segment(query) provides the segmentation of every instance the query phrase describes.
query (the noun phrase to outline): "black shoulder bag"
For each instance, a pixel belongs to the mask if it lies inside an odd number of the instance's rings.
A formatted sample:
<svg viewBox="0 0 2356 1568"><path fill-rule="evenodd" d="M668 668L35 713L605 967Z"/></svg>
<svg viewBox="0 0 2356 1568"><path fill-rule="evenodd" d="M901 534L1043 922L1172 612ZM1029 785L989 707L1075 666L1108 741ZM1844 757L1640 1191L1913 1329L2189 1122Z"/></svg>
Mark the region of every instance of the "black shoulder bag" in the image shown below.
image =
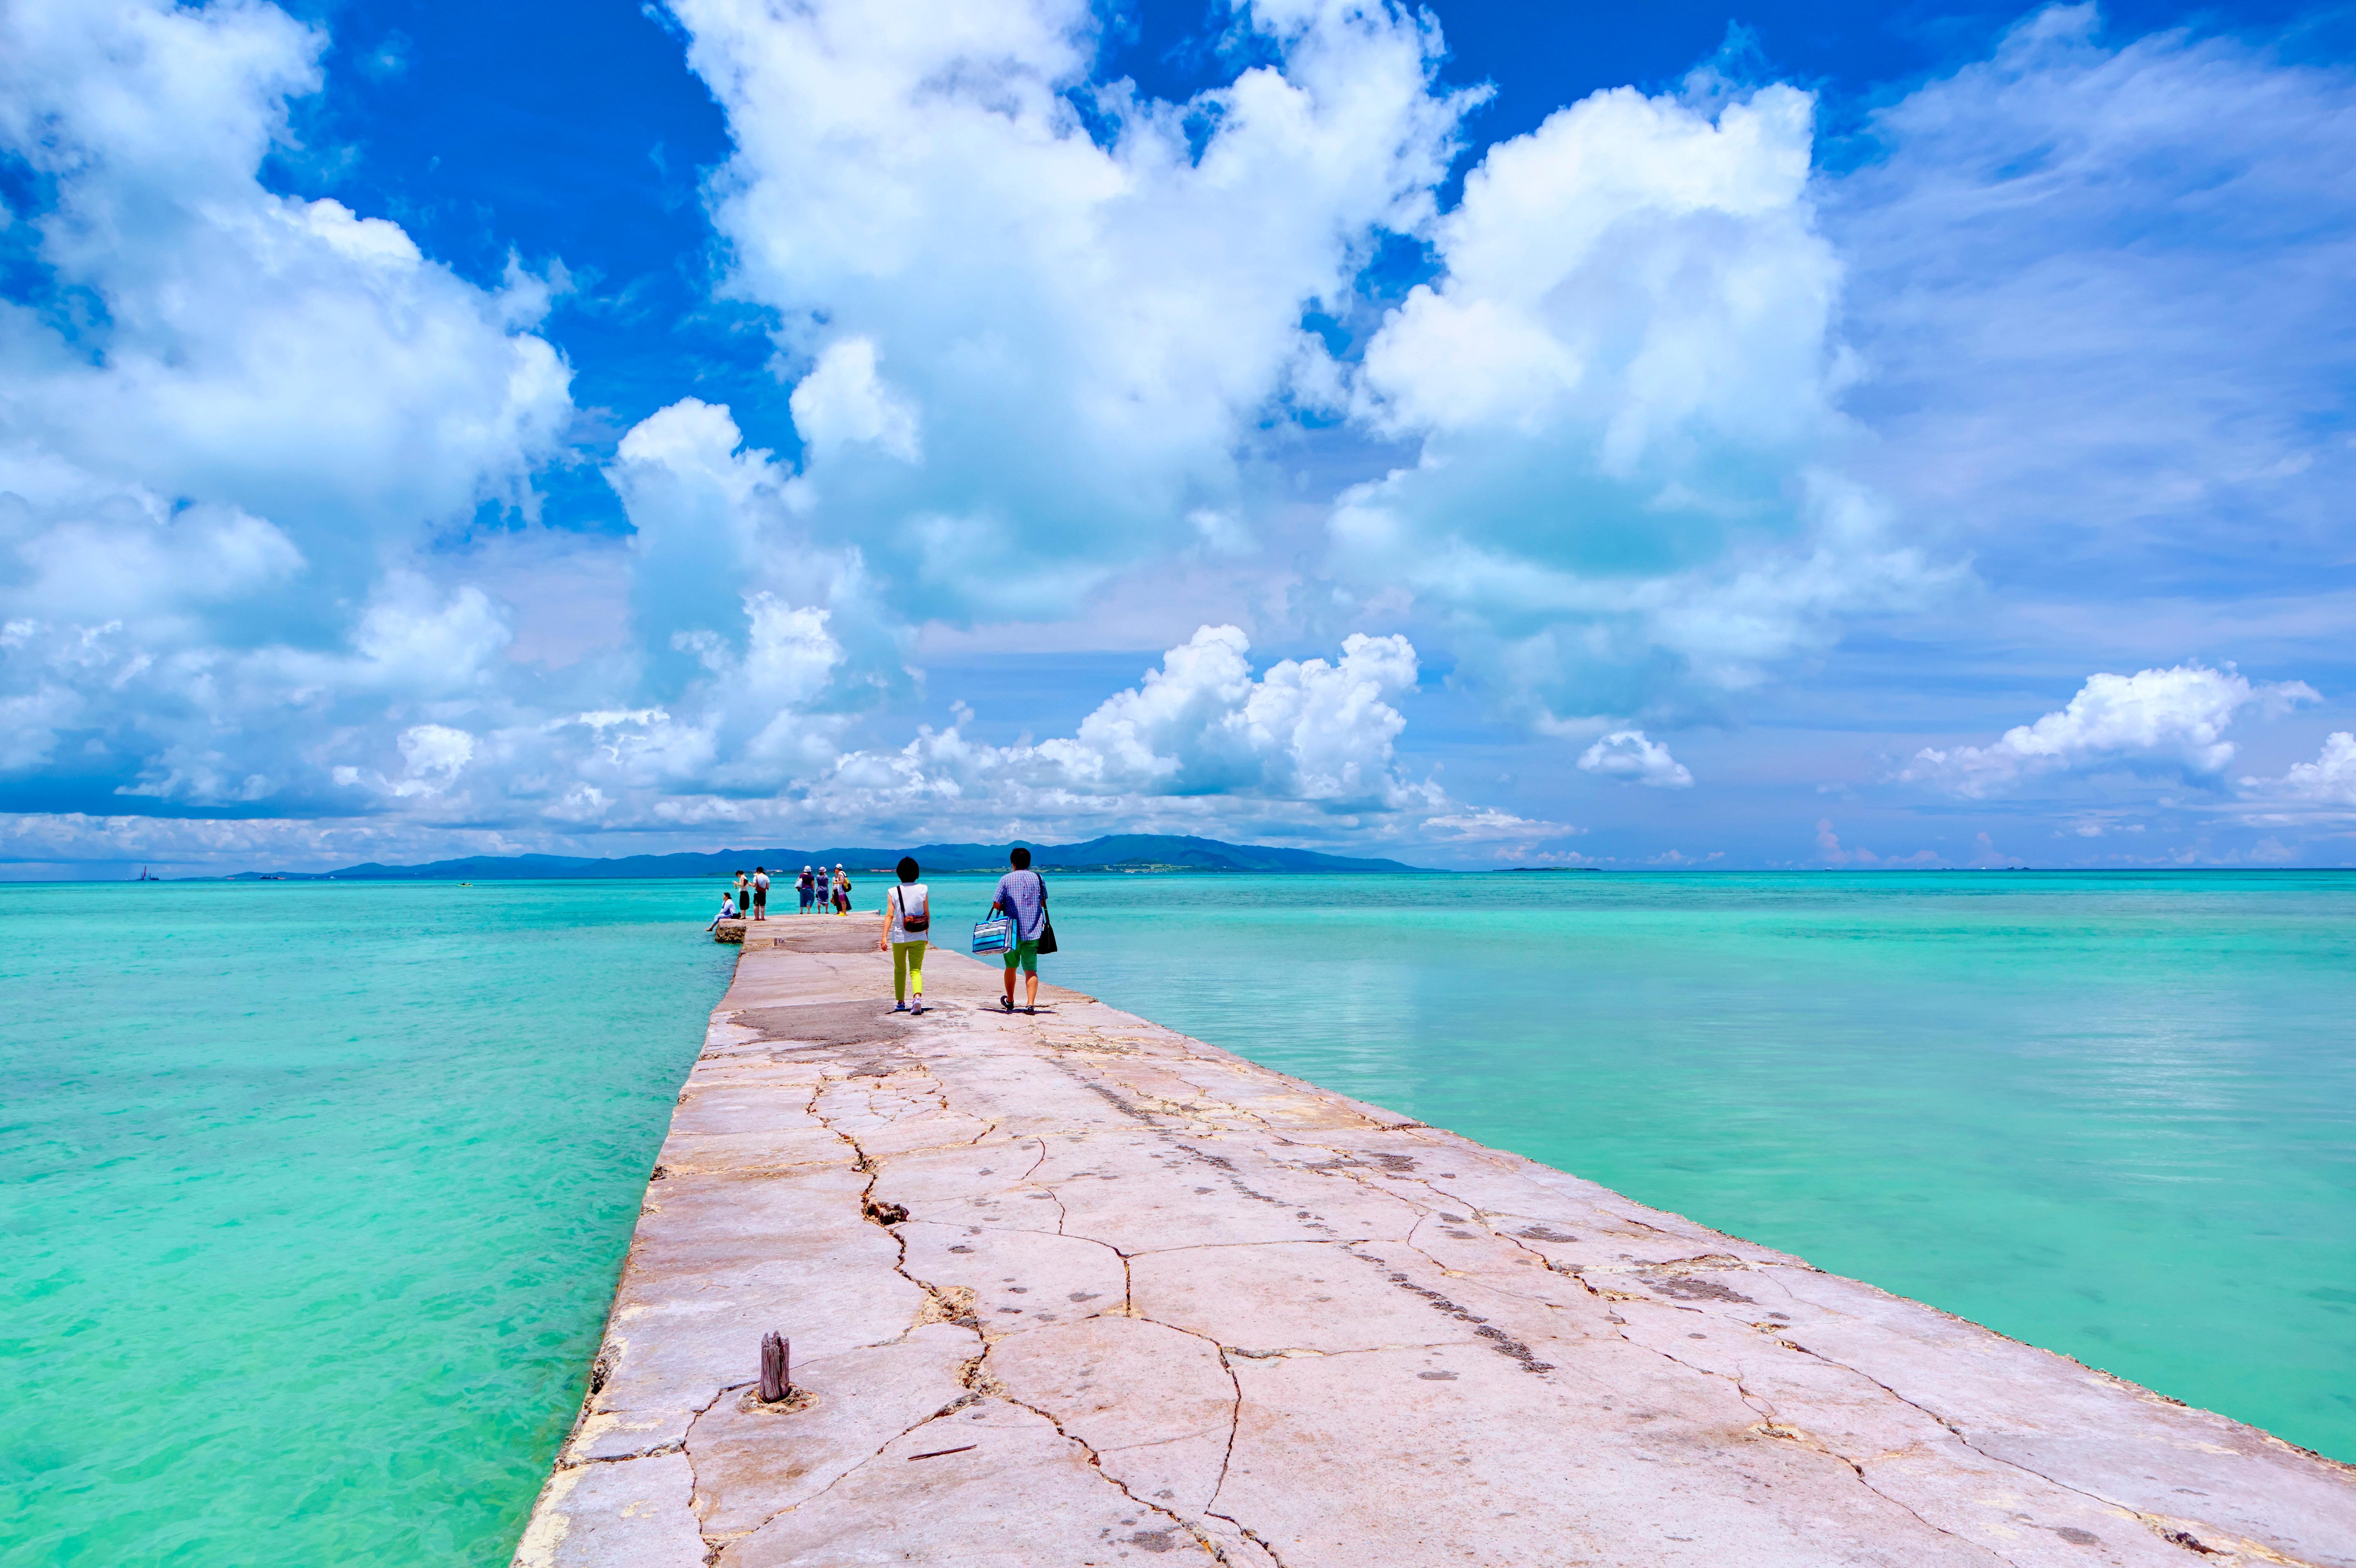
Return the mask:
<svg viewBox="0 0 2356 1568"><path fill-rule="evenodd" d="M1034 870L1033 875L1039 882L1043 918L1043 929L1035 950L1042 955L1053 954L1058 950L1051 918L1048 913L1046 891L1043 876Z"/></svg>

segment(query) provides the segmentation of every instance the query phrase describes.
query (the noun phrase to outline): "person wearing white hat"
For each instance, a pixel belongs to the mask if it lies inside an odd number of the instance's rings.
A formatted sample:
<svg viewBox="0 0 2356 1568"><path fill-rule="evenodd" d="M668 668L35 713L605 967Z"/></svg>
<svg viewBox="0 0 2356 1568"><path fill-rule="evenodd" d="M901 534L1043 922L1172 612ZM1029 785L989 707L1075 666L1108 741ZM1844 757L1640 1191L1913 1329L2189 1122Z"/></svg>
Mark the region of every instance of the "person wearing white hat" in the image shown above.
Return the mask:
<svg viewBox="0 0 2356 1568"><path fill-rule="evenodd" d="M812 866L807 865L802 868L798 879L798 912L805 915L813 911L817 886Z"/></svg>

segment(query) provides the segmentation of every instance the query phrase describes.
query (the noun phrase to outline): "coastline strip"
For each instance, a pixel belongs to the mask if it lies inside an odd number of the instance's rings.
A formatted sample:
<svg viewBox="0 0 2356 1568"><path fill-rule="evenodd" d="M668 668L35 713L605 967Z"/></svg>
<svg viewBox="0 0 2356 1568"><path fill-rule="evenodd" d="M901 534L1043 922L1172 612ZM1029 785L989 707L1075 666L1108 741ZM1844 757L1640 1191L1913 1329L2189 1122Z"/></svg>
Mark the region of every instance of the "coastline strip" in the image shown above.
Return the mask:
<svg viewBox="0 0 2356 1568"><path fill-rule="evenodd" d="M926 1016L894 1015L875 917L774 919L755 926L685 1087L647 1197L584 1403L514 1558L519 1568L759 1568L877 1562L1041 1566L1155 1561L1264 1565L1446 1564L2285 1564L2356 1568L2356 1469L1944 1314L1637 1203L1593 1184L1300 1082L1072 992L1044 984L1039 1017L997 1013L998 967L936 950ZM756 1398L762 1334L789 1338L795 1391L776 1405Z"/></svg>

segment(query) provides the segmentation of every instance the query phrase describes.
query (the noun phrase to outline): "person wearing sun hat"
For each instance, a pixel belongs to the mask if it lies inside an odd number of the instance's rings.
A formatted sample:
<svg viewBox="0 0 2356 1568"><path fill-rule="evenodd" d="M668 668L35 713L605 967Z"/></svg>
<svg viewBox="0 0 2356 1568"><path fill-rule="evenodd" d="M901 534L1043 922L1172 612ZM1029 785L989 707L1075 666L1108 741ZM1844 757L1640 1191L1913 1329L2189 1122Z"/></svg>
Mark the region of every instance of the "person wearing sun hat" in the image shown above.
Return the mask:
<svg viewBox="0 0 2356 1568"><path fill-rule="evenodd" d="M816 893L816 881L811 865L805 865L798 875L797 886L798 896L798 912L804 914L812 912Z"/></svg>

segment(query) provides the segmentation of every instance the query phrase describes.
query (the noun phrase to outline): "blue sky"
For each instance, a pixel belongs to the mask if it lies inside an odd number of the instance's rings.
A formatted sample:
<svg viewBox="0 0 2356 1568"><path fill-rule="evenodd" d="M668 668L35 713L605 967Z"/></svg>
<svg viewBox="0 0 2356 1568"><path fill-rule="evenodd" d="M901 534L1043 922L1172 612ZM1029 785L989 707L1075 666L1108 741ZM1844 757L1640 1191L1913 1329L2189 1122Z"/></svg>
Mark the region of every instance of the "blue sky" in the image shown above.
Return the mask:
<svg viewBox="0 0 2356 1568"><path fill-rule="evenodd" d="M1465 865L2344 865L2356 825L2349 484L2356 460L2356 15L2310 8L1560 5L862 4L206 5L17 0L0 31L0 876L312 865L454 854L1193 832Z"/></svg>

